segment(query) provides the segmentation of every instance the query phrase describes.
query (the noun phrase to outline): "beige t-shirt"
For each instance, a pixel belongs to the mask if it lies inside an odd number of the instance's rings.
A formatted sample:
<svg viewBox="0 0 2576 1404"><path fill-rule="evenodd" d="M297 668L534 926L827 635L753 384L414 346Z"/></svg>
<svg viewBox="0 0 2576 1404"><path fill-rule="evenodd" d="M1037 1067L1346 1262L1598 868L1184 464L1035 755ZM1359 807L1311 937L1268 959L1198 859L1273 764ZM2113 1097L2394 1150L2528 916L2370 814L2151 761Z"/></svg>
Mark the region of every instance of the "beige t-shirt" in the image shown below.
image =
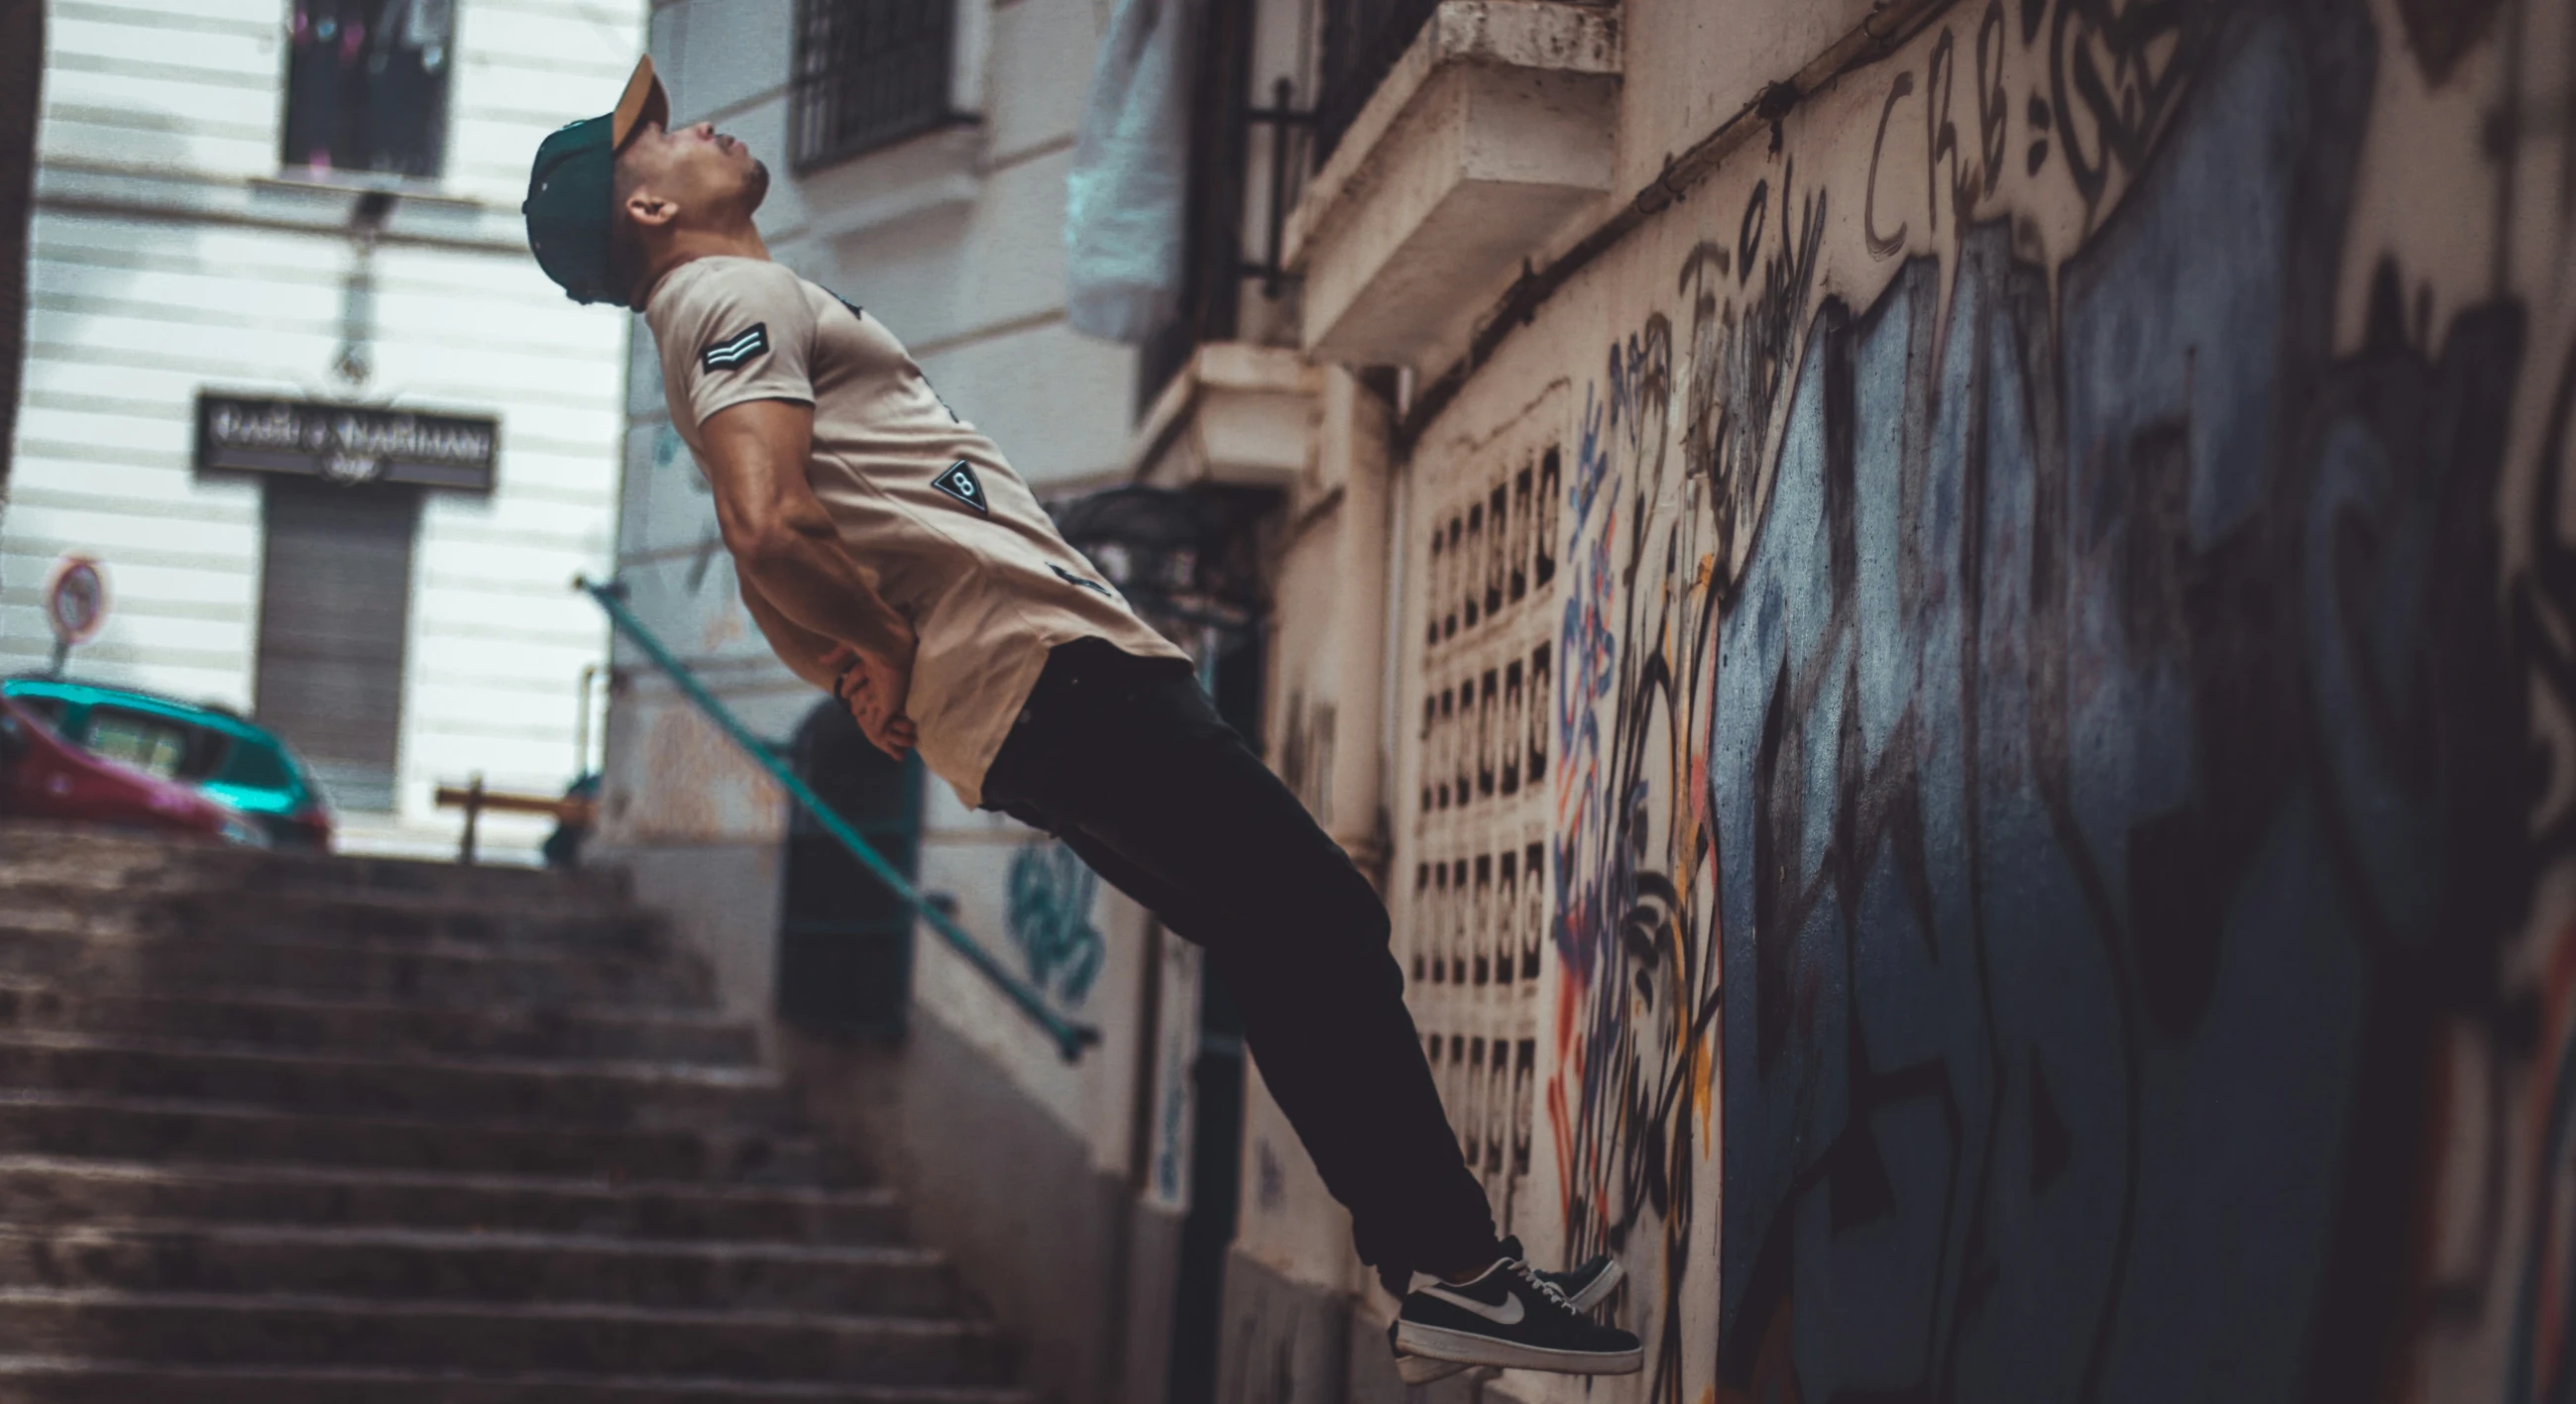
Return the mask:
<svg viewBox="0 0 2576 1404"><path fill-rule="evenodd" d="M764 398L810 403L815 411L808 480L856 562L874 573L879 594L911 623L920 640L906 709L918 726L920 753L971 808L979 802L982 781L1053 646L1095 635L1134 655L1188 658L1143 622L1083 555L1064 542L1034 496L990 441L948 409L893 334L858 308L771 261L714 256L689 262L667 274L649 294L645 317L656 338L673 425L703 461L700 424L726 407Z"/></svg>

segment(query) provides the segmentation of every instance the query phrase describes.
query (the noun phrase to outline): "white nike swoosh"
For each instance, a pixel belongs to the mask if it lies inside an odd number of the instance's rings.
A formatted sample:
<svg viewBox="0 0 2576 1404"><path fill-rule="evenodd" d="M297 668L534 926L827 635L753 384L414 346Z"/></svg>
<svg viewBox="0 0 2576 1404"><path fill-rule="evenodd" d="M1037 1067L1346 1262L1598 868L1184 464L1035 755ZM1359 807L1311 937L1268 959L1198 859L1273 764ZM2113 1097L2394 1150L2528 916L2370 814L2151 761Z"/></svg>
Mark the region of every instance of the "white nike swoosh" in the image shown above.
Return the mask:
<svg viewBox="0 0 2576 1404"><path fill-rule="evenodd" d="M1517 1294L1507 1295L1506 1303L1498 1308L1433 1285L1424 1287L1422 1291L1500 1325L1510 1326L1520 1323L1526 1315L1526 1308Z"/></svg>

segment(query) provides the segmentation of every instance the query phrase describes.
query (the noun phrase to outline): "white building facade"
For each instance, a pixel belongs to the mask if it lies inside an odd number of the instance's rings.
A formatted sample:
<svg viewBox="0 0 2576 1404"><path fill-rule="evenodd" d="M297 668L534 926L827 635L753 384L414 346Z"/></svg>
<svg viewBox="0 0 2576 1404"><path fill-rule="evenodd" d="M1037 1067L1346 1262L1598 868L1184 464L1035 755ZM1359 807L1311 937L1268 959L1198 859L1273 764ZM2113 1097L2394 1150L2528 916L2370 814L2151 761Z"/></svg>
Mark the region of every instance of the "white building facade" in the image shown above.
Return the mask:
<svg viewBox="0 0 2576 1404"><path fill-rule="evenodd" d="M459 816L434 807L434 788L479 774L494 788L555 794L583 770L585 674L604 659L606 623L569 582L609 562L622 420L623 321L565 300L528 257L518 207L534 147L552 128L604 105L644 40L641 0L60 0L51 6L32 226L27 360L10 498L0 522L0 675L43 669L53 648L40 599L47 577L69 555L99 561L111 592L105 630L71 656L70 676L237 708L282 732L324 779L347 847L432 852L451 848ZM243 445L288 424L345 437L262 454ZM486 850L531 846L540 823L487 820Z"/></svg>

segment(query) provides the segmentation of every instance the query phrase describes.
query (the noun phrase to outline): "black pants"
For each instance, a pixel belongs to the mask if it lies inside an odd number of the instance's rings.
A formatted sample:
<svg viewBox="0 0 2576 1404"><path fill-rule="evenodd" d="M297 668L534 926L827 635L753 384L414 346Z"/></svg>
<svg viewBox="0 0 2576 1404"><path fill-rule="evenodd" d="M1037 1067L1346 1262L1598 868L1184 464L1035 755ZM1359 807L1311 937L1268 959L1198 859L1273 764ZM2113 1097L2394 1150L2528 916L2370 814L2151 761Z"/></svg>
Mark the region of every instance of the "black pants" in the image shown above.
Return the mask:
<svg viewBox="0 0 2576 1404"><path fill-rule="evenodd" d="M1099 875L1157 914L1169 929L1203 948L1243 1014L1247 1043L1271 1092L1303 1141L1328 1188L1352 1213L1358 1255L1394 1284L1414 1270L1444 1271L1492 1260L1496 1242L1490 1207L1449 1126L1403 995L1385 907L1365 877L1212 706L1185 663L1135 658L1096 638L1055 648L1021 718L987 773L983 803L1058 837Z"/></svg>

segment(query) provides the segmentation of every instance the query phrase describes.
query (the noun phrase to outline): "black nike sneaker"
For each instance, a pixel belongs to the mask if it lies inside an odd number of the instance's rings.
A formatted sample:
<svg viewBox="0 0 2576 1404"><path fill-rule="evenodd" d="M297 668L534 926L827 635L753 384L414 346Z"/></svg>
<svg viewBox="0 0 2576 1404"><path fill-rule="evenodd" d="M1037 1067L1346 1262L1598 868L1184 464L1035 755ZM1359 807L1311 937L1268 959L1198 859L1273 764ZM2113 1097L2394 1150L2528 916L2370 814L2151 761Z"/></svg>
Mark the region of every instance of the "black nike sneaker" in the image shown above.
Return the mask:
<svg viewBox="0 0 2576 1404"><path fill-rule="evenodd" d="M1401 1373L1407 1356L1416 1358L1415 1369L1435 1360L1460 1367L1487 1366L1589 1375L1634 1373L1642 1368L1642 1348L1633 1333L1595 1324L1580 1314L1553 1277L1535 1271L1518 1254L1502 1258L1480 1276L1464 1284L1418 1273L1393 1325L1392 1339Z"/></svg>
<svg viewBox="0 0 2576 1404"><path fill-rule="evenodd" d="M1578 1314L1587 1313L1604 1301L1624 1278L1624 1269L1618 1259L1602 1253L1567 1271L1555 1272L1533 1269L1535 1275L1554 1286L1565 1298L1569 1307ZM1472 1368L1469 1364L1414 1354L1397 1345L1394 1349L1398 1378L1408 1386L1428 1383ZM1525 1254L1517 1237L1507 1237L1500 1242L1504 1258L1524 1258ZM1396 1336L1396 1323L1390 1323L1390 1341Z"/></svg>

